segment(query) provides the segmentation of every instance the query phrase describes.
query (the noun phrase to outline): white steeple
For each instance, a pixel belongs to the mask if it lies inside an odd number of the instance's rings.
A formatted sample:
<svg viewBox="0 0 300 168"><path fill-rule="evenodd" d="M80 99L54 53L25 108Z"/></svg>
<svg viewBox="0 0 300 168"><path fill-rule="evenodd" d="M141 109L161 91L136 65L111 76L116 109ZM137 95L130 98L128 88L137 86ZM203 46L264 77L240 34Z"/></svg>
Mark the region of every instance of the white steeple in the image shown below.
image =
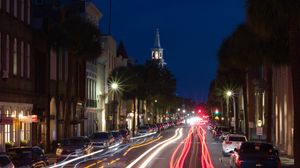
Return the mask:
<svg viewBox="0 0 300 168"><path fill-rule="evenodd" d="M155 60L159 62L157 63L161 64L159 65L163 67L166 63L164 62L163 49L161 46L160 39L160 35L159 30L157 27L156 32L154 44L154 47L152 48L151 55L152 60Z"/></svg>

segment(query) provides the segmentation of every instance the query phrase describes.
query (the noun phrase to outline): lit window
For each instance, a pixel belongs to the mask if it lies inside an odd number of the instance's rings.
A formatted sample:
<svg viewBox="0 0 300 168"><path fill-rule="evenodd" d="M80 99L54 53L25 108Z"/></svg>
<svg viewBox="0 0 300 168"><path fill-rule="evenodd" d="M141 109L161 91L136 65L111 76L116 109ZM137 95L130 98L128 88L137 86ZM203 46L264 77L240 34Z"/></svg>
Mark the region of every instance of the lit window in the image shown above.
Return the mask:
<svg viewBox="0 0 300 168"><path fill-rule="evenodd" d="M21 41L21 52L20 50L21 54L20 53L21 56L21 77L24 77L24 43L25 42Z"/></svg>
<svg viewBox="0 0 300 168"><path fill-rule="evenodd" d="M24 21L24 0L21 0L21 20Z"/></svg>
<svg viewBox="0 0 300 168"><path fill-rule="evenodd" d="M31 47L29 43L27 45L27 60L26 58L27 62L27 78L30 78L31 74L30 67L31 69L30 65L31 67L31 62L30 64L31 58L30 60L31 56Z"/></svg>
<svg viewBox="0 0 300 168"><path fill-rule="evenodd" d="M12 0L6 0L6 12L9 13L10 11L10 1Z"/></svg>
<svg viewBox="0 0 300 168"><path fill-rule="evenodd" d="M8 34L6 36L6 59L5 66L6 64L5 69L8 74L9 70L9 64L10 50L10 38Z"/></svg>
<svg viewBox="0 0 300 168"><path fill-rule="evenodd" d="M32 1L28 0L27 3L27 24L30 24L31 19L30 21L31 15L31 6L30 2Z"/></svg>
<svg viewBox="0 0 300 168"><path fill-rule="evenodd" d="M14 0L14 16L17 17L17 0Z"/></svg>
<svg viewBox="0 0 300 168"><path fill-rule="evenodd" d="M17 40L18 39L14 38L13 51L13 75L17 75Z"/></svg>

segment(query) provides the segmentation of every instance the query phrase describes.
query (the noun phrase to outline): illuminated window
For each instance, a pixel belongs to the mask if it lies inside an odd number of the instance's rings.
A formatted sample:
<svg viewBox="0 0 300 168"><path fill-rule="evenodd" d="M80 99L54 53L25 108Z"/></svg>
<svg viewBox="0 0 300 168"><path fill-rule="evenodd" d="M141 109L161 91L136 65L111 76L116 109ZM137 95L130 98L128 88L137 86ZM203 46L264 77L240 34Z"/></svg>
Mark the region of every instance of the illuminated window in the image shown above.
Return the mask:
<svg viewBox="0 0 300 168"><path fill-rule="evenodd" d="M14 38L13 51L13 75L17 75L17 40L18 39Z"/></svg>

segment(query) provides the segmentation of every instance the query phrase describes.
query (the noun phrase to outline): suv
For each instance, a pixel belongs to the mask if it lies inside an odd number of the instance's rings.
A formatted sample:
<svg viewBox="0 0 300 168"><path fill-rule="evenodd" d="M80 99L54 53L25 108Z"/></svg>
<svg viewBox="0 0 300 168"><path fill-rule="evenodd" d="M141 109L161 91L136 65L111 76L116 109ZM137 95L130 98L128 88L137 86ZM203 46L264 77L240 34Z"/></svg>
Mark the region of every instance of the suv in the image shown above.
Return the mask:
<svg viewBox="0 0 300 168"><path fill-rule="evenodd" d="M242 142L246 142L247 140L246 136L242 135L232 134L228 134L225 138L222 144L222 152L223 156L227 156L230 152L234 151L235 148L239 148L239 146L240 146Z"/></svg>

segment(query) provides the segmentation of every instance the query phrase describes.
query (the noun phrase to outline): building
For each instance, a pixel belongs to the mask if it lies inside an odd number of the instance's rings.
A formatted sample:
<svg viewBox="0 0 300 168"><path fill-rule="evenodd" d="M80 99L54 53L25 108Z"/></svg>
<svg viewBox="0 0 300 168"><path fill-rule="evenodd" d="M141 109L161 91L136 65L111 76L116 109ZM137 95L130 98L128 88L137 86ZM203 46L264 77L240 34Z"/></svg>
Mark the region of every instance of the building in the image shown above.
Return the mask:
<svg viewBox="0 0 300 168"><path fill-rule="evenodd" d="M164 59L164 55L163 50L164 50L161 46L160 39L160 35L159 30L157 27L156 32L154 44L154 46L151 50L151 58L153 61L157 61L160 66L163 67L167 64L165 63Z"/></svg>
<svg viewBox="0 0 300 168"><path fill-rule="evenodd" d="M37 120L36 116L33 112L35 102L34 93L35 89L34 66L32 56L32 41L31 18L31 1L29 0L16 1L6 0L2 0L0 3L0 19L1 23L0 30L0 151L4 151L6 146L12 146L31 145L34 141L32 137L32 127Z"/></svg>

